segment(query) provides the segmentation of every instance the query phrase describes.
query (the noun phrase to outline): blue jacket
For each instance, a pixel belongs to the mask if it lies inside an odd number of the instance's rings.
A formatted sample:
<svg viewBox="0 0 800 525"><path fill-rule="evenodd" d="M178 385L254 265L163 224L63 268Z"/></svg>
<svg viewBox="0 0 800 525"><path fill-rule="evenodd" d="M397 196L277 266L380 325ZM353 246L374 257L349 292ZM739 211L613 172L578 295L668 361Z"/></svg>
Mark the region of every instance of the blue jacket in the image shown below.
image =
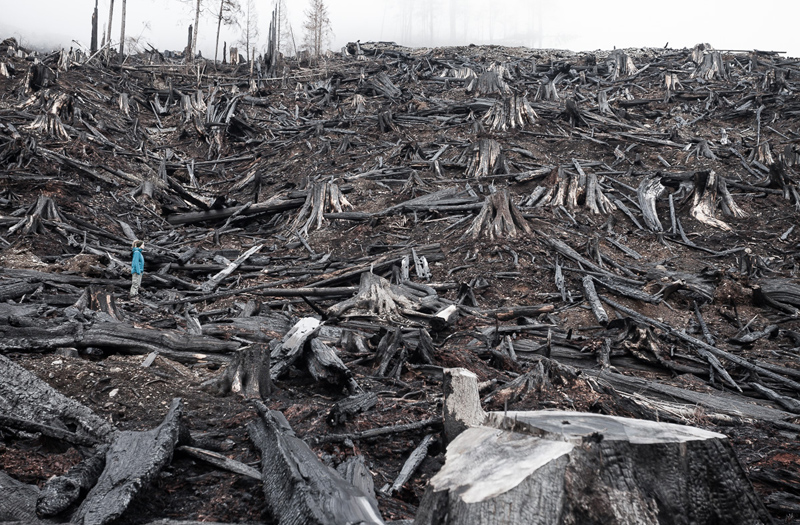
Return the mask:
<svg viewBox="0 0 800 525"><path fill-rule="evenodd" d="M144 259L142 253L142 249L135 246L132 250L133 254L131 266L131 274L142 274L144 267Z"/></svg>

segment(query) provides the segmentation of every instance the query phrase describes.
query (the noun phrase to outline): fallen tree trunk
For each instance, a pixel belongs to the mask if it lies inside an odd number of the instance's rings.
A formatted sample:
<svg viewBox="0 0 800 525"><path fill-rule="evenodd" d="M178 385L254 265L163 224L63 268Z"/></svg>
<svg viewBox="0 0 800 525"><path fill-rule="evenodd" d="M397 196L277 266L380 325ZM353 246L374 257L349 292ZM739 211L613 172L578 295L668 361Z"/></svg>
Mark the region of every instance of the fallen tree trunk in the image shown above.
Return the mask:
<svg viewBox="0 0 800 525"><path fill-rule="evenodd" d="M178 443L180 431L182 407L180 397L172 401L169 412L162 423L153 430L144 432L125 431L120 434L111 446L106 456L106 465L96 485L92 489L73 517L71 522L80 525L103 525L113 521L121 516L139 492L148 485L171 460L175 448Z"/></svg>
<svg viewBox="0 0 800 525"><path fill-rule="evenodd" d="M250 437L262 453L261 469L265 496L273 515L279 524L342 525L349 523L384 524L377 510L377 502L359 489L344 480L338 472L322 463L304 441L296 437L285 417L279 412L270 410L260 402L255 403L260 416L258 420L248 423L247 428Z"/></svg>
<svg viewBox="0 0 800 525"><path fill-rule="evenodd" d="M45 484L37 499L36 506L36 514L41 517L49 517L59 514L67 509L96 484L105 467L106 459L106 454L109 448L106 444L96 450L93 454L80 463L76 465L63 475L51 478Z"/></svg>
<svg viewBox="0 0 800 525"><path fill-rule="evenodd" d="M149 353L153 351L160 351L169 357L164 350L170 350L178 354L192 355L185 349L190 349L194 352L223 353L238 349L240 344L236 342L222 341L210 337L198 336L172 330L159 330L135 328L122 323L96 323L87 328L77 322L67 322L57 327L17 327L6 325L0 325L0 351L15 352L38 352L63 347L74 347L78 348L93 347L133 353Z"/></svg>
<svg viewBox="0 0 800 525"><path fill-rule="evenodd" d="M109 441L115 432L114 428L106 421L95 414L87 407L63 395L31 373L0 354L0 375L3 379L0 383L0 414L14 414L14 418L27 420L53 426L53 422L60 428L75 428L75 434L103 441Z"/></svg>

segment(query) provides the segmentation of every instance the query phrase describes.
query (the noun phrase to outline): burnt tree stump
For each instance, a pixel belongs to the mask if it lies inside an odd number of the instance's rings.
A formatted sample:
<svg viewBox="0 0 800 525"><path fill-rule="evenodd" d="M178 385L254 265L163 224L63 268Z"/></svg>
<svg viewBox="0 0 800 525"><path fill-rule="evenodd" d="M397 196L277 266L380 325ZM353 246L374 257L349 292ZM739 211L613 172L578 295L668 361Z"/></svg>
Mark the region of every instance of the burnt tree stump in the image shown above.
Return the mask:
<svg viewBox="0 0 800 525"><path fill-rule="evenodd" d="M224 395L232 392L237 393L248 399L252 398L265 399L271 394L272 384L270 376L270 352L267 345L256 344L238 350L232 362L218 376L203 383L202 388L218 395Z"/></svg>

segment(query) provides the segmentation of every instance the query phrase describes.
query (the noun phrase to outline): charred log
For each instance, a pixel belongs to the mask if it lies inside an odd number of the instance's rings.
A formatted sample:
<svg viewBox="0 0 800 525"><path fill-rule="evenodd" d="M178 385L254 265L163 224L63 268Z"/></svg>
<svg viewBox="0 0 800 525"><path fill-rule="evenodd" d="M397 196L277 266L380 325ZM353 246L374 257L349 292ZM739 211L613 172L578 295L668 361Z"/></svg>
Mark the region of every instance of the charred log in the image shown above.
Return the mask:
<svg viewBox="0 0 800 525"><path fill-rule="evenodd" d="M272 513L280 524L308 524L331 525L356 521L368 524L382 524L376 501L341 477L339 473L321 463L315 454L304 441L296 437L285 417L279 412L269 410L263 404L255 402L261 418L247 424L248 433L262 454L261 470L265 496Z"/></svg>

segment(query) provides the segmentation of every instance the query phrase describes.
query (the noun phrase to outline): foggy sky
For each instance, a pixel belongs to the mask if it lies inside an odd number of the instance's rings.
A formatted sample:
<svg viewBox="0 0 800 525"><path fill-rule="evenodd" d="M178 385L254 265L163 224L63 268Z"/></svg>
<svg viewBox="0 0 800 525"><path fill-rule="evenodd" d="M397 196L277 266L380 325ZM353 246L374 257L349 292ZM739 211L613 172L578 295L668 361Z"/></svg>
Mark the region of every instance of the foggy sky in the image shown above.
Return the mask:
<svg viewBox="0 0 800 525"><path fill-rule="evenodd" d="M800 42L796 27L800 14L800 2L787 0L733 1L674 0L670 2L643 2L639 0L573 0L569 2L552 0L466 0L327 0L333 31L331 48L337 50L350 41L386 40L412 46L482 44L523 45L531 47L570 49L575 51L635 47L690 47L705 41L718 49L786 51L789 57L800 57ZM52 48L76 46L74 40L89 48L91 14L96 0L0 0L0 38L15 36L27 45ZM194 21L194 11L190 4L175 0L128 0L126 35L160 49L182 50L186 45L188 25ZM201 18L197 44L204 57L213 57L216 25L209 15ZM308 0L286 0L297 45L301 45L303 12L308 4ZM274 0L256 0L262 36L256 50L262 51ZM220 54L223 40L230 45L240 39L241 28L223 28L220 39ZM119 39L121 0L115 0L112 38L115 43ZM99 0L100 32L108 19L108 0ZM218 0L205 0L213 6Z"/></svg>

